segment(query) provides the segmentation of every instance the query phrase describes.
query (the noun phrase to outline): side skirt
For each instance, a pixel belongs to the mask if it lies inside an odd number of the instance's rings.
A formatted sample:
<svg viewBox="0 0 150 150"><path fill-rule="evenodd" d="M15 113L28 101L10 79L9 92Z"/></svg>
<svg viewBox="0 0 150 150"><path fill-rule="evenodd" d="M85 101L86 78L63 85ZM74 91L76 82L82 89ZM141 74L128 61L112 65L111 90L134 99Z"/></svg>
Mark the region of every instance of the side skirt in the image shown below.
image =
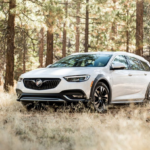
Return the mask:
<svg viewBox="0 0 150 150"><path fill-rule="evenodd" d="M141 103L145 100L143 99L131 99L129 100L115 100L110 103L111 104L121 104L134 103Z"/></svg>

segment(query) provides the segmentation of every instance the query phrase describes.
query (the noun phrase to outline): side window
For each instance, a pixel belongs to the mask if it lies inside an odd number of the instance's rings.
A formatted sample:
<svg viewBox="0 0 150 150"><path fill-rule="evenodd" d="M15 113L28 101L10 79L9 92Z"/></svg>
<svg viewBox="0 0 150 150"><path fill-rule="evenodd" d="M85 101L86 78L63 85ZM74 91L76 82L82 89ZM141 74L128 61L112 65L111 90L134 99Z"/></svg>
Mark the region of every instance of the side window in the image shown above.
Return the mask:
<svg viewBox="0 0 150 150"><path fill-rule="evenodd" d="M145 71L150 71L150 69L149 65L145 62L141 61L141 62L144 67Z"/></svg>
<svg viewBox="0 0 150 150"><path fill-rule="evenodd" d="M113 64L117 63L121 63L125 65L127 70L129 67L128 68L128 63L126 57L122 55L117 55L119 56L116 56L113 62Z"/></svg>
<svg viewBox="0 0 150 150"><path fill-rule="evenodd" d="M129 57L130 69L133 70L138 70L143 71L144 69L144 68L141 63L140 60L137 59L133 57Z"/></svg>

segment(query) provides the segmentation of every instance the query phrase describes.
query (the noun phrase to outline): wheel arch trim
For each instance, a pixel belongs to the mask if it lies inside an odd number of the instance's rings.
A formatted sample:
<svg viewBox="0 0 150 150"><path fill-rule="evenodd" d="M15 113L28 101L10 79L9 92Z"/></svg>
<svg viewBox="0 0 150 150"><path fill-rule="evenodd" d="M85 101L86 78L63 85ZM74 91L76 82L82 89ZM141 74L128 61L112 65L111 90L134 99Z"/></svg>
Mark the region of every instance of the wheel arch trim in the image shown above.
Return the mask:
<svg viewBox="0 0 150 150"><path fill-rule="evenodd" d="M92 97L92 93L93 93L95 88L97 84L101 81L104 83L105 83L109 90L109 104L111 102L112 98L112 90L111 86L109 82L104 76L103 74L101 74L97 75L97 76L93 82L93 84L91 88L90 95L90 100Z"/></svg>

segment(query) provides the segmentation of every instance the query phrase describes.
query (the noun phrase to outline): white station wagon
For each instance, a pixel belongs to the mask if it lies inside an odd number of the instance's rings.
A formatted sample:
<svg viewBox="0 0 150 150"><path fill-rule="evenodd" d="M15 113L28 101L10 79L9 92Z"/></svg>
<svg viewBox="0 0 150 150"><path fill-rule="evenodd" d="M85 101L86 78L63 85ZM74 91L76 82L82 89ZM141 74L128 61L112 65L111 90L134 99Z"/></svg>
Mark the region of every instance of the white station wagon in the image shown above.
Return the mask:
<svg viewBox="0 0 150 150"><path fill-rule="evenodd" d="M21 75L17 84L16 93L17 91L18 99L16 99L24 104L31 103L35 101L51 103L62 102L80 102L78 101L86 102L91 101L94 105L95 109L100 112L100 111L105 110L107 105L111 103L127 103L142 102L146 99L150 99L150 65L148 61L141 57L134 54L123 52L92 52L88 53L76 53L66 57L51 65L47 67L34 70Z"/></svg>

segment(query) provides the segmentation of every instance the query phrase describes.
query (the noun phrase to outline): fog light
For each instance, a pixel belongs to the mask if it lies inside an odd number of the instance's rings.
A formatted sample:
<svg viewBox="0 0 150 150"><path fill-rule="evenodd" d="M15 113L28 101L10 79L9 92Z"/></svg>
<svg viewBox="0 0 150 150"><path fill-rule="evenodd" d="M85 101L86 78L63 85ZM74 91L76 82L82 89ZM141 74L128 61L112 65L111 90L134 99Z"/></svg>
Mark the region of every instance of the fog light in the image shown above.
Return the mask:
<svg viewBox="0 0 150 150"><path fill-rule="evenodd" d="M74 98L83 98L83 95L73 95Z"/></svg>

